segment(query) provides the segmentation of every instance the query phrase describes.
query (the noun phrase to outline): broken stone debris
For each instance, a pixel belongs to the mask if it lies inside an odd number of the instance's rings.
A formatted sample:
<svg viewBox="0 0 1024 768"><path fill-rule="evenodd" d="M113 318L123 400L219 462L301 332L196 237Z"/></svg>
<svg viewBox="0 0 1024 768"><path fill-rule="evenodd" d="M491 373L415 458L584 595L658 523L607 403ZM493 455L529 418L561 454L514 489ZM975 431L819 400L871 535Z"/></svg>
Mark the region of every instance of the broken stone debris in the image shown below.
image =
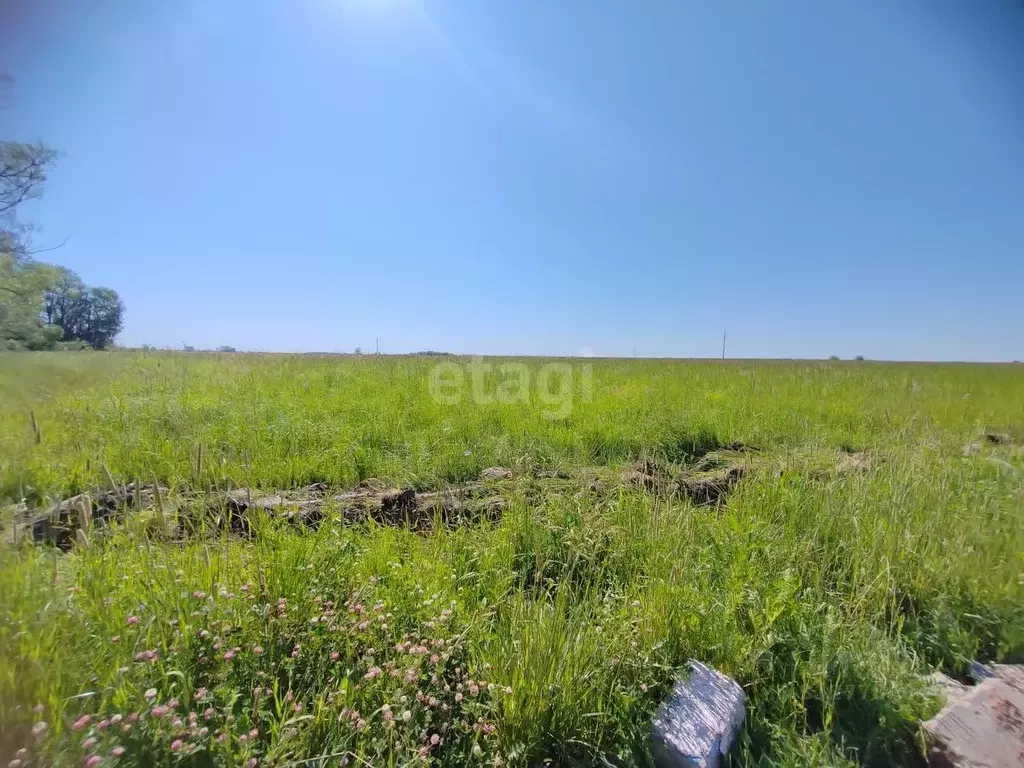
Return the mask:
<svg viewBox="0 0 1024 768"><path fill-rule="evenodd" d="M397 526L407 525L416 530L430 529L438 519L443 526L460 525L483 519L494 521L499 519L506 506L505 498L484 491L482 487L471 485L452 490L418 493L412 489L395 489L373 490L377 484L367 483L352 491L332 496L311 496L308 491L298 495L258 495L245 488L229 493L222 504L230 514L233 527L245 528L245 515L251 510L257 510L312 527L323 521L327 508L337 509L345 521L355 523L371 520L381 524Z"/></svg>
<svg viewBox="0 0 1024 768"><path fill-rule="evenodd" d="M734 488L745 473L745 466L740 464L732 464L708 471L686 471L674 476L668 471L649 462L641 462L636 469L626 472L623 478L625 482L639 486L652 493L672 495L688 499L697 506L710 506L720 501Z"/></svg>
<svg viewBox="0 0 1024 768"><path fill-rule="evenodd" d="M950 700L941 712L922 726L928 743L928 756L929 764L946 768L978 768L996 766L1024 766L1024 667L1017 665L995 665L983 668L993 676L983 677L974 688L966 688L962 694Z"/></svg>
<svg viewBox="0 0 1024 768"><path fill-rule="evenodd" d="M63 500L40 514L24 516L16 527L16 536L30 534L35 542L47 541L53 543L63 550L68 550L78 538L77 532L81 530L88 534L94 522L104 523L126 508L148 508L154 505L157 494L166 495L167 488L140 484L137 489L134 483L100 493L94 498L85 493Z"/></svg>
<svg viewBox="0 0 1024 768"><path fill-rule="evenodd" d="M491 480L508 479L514 475L511 470L503 467L491 467L483 470L480 474L480 478L483 480Z"/></svg>
<svg viewBox="0 0 1024 768"><path fill-rule="evenodd" d="M842 476L870 470L874 463L872 455L867 452L862 451L858 452L844 453L839 459L836 464L836 474Z"/></svg>
<svg viewBox="0 0 1024 768"><path fill-rule="evenodd" d="M655 760L659 768L716 768L728 752L743 723L745 716L745 695L738 683L720 672L698 661L690 660L688 679L677 682L671 693L652 719L651 730Z"/></svg>

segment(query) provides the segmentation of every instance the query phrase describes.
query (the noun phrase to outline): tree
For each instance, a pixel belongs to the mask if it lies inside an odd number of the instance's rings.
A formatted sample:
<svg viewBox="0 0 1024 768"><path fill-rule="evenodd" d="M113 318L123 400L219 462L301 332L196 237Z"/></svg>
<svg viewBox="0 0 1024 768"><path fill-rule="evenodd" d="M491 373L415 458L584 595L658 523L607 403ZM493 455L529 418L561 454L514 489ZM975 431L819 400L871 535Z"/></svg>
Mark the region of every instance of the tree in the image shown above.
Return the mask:
<svg viewBox="0 0 1024 768"><path fill-rule="evenodd" d="M7 239L0 232L0 348L12 349L25 348L33 350L51 348L60 338L60 330L45 326L40 321L44 293L53 283L57 275L56 270L48 265L39 263L11 248Z"/></svg>
<svg viewBox="0 0 1024 768"><path fill-rule="evenodd" d="M40 143L30 144L0 140L0 348L44 349L53 347L60 338L59 330L44 326L39 319L44 293L58 276L53 267L34 261L29 239L32 228L18 221L17 209L23 202L40 197L48 169L56 158L56 152Z"/></svg>
<svg viewBox="0 0 1024 768"><path fill-rule="evenodd" d="M96 349L103 349L111 345L115 336L122 330L124 306L115 290L107 288L86 286L76 273L66 268L59 268L59 277L46 292L42 317L43 323L61 327L64 341L80 341Z"/></svg>
<svg viewBox="0 0 1024 768"><path fill-rule="evenodd" d="M49 169L57 158L57 152L40 142L30 143L0 140L0 349L55 349L58 345L77 346L87 345L98 349L109 346L122 327L124 306L116 292L108 288L87 287L73 271L35 261L34 256L42 251L31 248L32 226L19 221L17 214L22 203L41 196ZM8 90L12 81L8 76L0 76L0 97Z"/></svg>

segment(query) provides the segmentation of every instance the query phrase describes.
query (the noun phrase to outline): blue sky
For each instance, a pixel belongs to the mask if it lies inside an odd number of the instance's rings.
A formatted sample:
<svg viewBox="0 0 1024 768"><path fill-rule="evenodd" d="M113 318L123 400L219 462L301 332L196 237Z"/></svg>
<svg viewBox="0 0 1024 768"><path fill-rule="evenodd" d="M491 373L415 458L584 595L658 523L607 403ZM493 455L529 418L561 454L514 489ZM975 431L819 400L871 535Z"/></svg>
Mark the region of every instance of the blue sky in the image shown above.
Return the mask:
<svg viewBox="0 0 1024 768"><path fill-rule="evenodd" d="M1015 0L601 0L99 0L77 3L53 2L5 41L5 65L17 78L16 105L0 115L4 138L43 139L65 152L42 198L23 213L43 226L37 245L72 238L54 257L92 283L117 288L128 306L122 343L292 351L373 349L397 353L429 348L468 353L578 354L662 356L716 356L727 327L730 356L994 360L1024 359L1024 100L1024 6Z"/></svg>

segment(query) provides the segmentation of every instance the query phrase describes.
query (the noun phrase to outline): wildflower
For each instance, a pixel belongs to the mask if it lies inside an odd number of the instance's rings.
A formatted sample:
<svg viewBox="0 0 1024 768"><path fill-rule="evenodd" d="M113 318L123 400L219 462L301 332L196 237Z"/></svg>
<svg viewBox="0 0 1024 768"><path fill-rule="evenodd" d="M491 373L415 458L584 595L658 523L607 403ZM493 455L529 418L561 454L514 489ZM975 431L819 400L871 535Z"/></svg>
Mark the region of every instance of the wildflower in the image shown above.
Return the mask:
<svg viewBox="0 0 1024 768"><path fill-rule="evenodd" d="M222 732L217 735L216 740L220 743L225 743L227 740L227 734Z"/></svg>
<svg viewBox="0 0 1024 768"><path fill-rule="evenodd" d="M201 687L194 693L194 698L197 700L201 700L205 699L208 695L209 691L206 687Z"/></svg>
<svg viewBox="0 0 1024 768"><path fill-rule="evenodd" d="M123 746L116 746L111 749L110 753L112 757L118 758L124 755L126 750Z"/></svg>
<svg viewBox="0 0 1024 768"><path fill-rule="evenodd" d="M340 658L340 653L336 651L335 651L330 654L330 659L335 662L339 660Z"/></svg>
<svg viewBox="0 0 1024 768"><path fill-rule="evenodd" d="M258 762L257 758L253 757L248 760L246 764L247 768L256 768Z"/></svg>
<svg viewBox="0 0 1024 768"><path fill-rule="evenodd" d="M407 723L412 719L412 714L410 710L405 710L402 714L402 718L403 722Z"/></svg>
<svg viewBox="0 0 1024 768"><path fill-rule="evenodd" d="M439 735L435 733L435 734L431 735L430 740L430 745L434 746L438 745L440 741Z"/></svg>
<svg viewBox="0 0 1024 768"><path fill-rule="evenodd" d="M208 721L213 718L215 714L215 710L212 708L207 708L203 714L204 720Z"/></svg>
<svg viewBox="0 0 1024 768"><path fill-rule="evenodd" d="M156 698L157 694L157 690L154 688L150 688L145 691L144 696L145 700L152 700Z"/></svg>
<svg viewBox="0 0 1024 768"><path fill-rule="evenodd" d="M175 739L170 746L171 751L176 752L180 751L184 745L182 739Z"/></svg>
<svg viewBox="0 0 1024 768"><path fill-rule="evenodd" d="M127 617L126 622L127 625L132 626L137 624L139 620L137 616L132 615Z"/></svg>
<svg viewBox="0 0 1024 768"><path fill-rule="evenodd" d="M430 658L430 664L435 665L439 662L440 658L437 654L433 654Z"/></svg>
<svg viewBox="0 0 1024 768"><path fill-rule="evenodd" d="M248 737L251 739L255 739L258 738L259 734L259 730L256 728L252 728L248 733Z"/></svg>
<svg viewBox="0 0 1024 768"><path fill-rule="evenodd" d="M137 712L134 712L130 713L127 719L128 723L132 723L136 722L139 716Z"/></svg>
<svg viewBox="0 0 1024 768"><path fill-rule="evenodd" d="M167 706L171 709L175 709L180 706L180 702L176 697L172 697L167 703Z"/></svg>
<svg viewBox="0 0 1024 768"><path fill-rule="evenodd" d="M184 724L180 718L176 718L172 723L172 727L176 730L181 730Z"/></svg>
<svg viewBox="0 0 1024 768"><path fill-rule="evenodd" d="M366 723L365 719L361 718L359 719L358 719L356 723L356 729L361 730L365 727Z"/></svg>
<svg viewBox="0 0 1024 768"><path fill-rule="evenodd" d="M97 739L94 737L89 737L82 742L82 748L88 750L93 748L97 743Z"/></svg>
<svg viewBox="0 0 1024 768"><path fill-rule="evenodd" d="M479 692L479 687L475 684L471 684L469 687L469 692L472 696L476 696Z"/></svg>
<svg viewBox="0 0 1024 768"><path fill-rule="evenodd" d="M111 643L114 644L119 644L121 639L120 635L115 635L110 638Z"/></svg>
<svg viewBox="0 0 1024 768"><path fill-rule="evenodd" d="M259 655L257 656L262 655L264 651L263 647L259 645L254 645L253 650L254 654Z"/></svg>
<svg viewBox="0 0 1024 768"><path fill-rule="evenodd" d="M374 666L369 669L365 676L365 679L374 679L380 676L382 672L381 668L377 666Z"/></svg>
<svg viewBox="0 0 1024 768"><path fill-rule="evenodd" d="M40 737L45 734L48 728L48 724L43 721L39 721L33 725L32 730L33 734L37 737Z"/></svg>
<svg viewBox="0 0 1024 768"><path fill-rule="evenodd" d="M87 714L82 716L78 719L72 724L72 730L77 731L83 730L84 728L88 726L92 719L90 715Z"/></svg>
<svg viewBox="0 0 1024 768"><path fill-rule="evenodd" d="M228 650L230 651L225 652L223 656L224 660L230 661L234 658L235 654L236 653L232 650Z"/></svg>
<svg viewBox="0 0 1024 768"><path fill-rule="evenodd" d="M513 691L513 689L512 688L508 686L504 688L504 691L505 695L512 695Z"/></svg>
<svg viewBox="0 0 1024 768"><path fill-rule="evenodd" d="M208 736L209 730L208 728L204 726L204 727L200 728L198 732L199 737L201 738L205 738Z"/></svg>
<svg viewBox="0 0 1024 768"><path fill-rule="evenodd" d="M169 711L168 707L159 705L152 708L150 712L152 716L157 718L165 716Z"/></svg>
<svg viewBox="0 0 1024 768"><path fill-rule="evenodd" d="M117 725L121 723L123 717L120 713L113 715L110 719L110 723L113 725Z"/></svg>
<svg viewBox="0 0 1024 768"><path fill-rule="evenodd" d="M206 595L204 591L198 590L197 590L193 593L193 597L197 599L205 599Z"/></svg>
<svg viewBox="0 0 1024 768"><path fill-rule="evenodd" d="M110 726L111 720L105 719L96 724L99 730L104 730Z"/></svg>
<svg viewBox="0 0 1024 768"><path fill-rule="evenodd" d="M482 749L479 744L474 744L472 749L473 755L478 757L482 755Z"/></svg>
<svg viewBox="0 0 1024 768"><path fill-rule="evenodd" d="M463 693L460 692L456 693L455 698L456 703L461 703L463 699Z"/></svg>
<svg viewBox="0 0 1024 768"><path fill-rule="evenodd" d="M93 768L98 765L102 762L102 758L98 755L93 755L89 756L84 763L85 768Z"/></svg>

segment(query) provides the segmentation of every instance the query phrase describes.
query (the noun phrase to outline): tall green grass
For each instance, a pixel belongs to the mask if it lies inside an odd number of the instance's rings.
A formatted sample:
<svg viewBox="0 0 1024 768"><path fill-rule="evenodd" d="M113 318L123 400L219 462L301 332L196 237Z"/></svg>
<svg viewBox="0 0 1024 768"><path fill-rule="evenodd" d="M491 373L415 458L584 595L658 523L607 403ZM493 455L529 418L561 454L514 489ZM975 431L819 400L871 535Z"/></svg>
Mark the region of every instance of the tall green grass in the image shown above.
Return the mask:
<svg viewBox="0 0 1024 768"><path fill-rule="evenodd" d="M917 722L937 709L924 677L935 668L962 675L969 661L1024 657L1024 460L1015 444L963 449L988 429L1024 436L1024 371L1016 367L776 362L593 361L593 396L563 420L547 420L540 403L443 406L429 395L431 359L119 354L0 356L0 490L10 501L41 503L116 480L159 480L178 492L231 485L280 488L320 481L343 487L372 476L426 488L459 482L494 464L519 468L502 521L424 534L378 526L324 525L312 532L261 519L249 540L212 529L184 543L163 539L150 520L134 519L66 555L41 547L6 547L0 575L0 757L74 764L95 756L103 762L292 765L530 764L644 765L649 759L646 721L686 659L697 657L735 676L749 696L748 722L733 758L741 765L917 765ZM622 466L644 455L681 463L702 450L737 440L761 448L749 474L721 507L700 508L623 485L594 492L586 476L545 485L530 478L530 469ZM835 460L849 449L872 452L872 470L839 476Z"/></svg>

